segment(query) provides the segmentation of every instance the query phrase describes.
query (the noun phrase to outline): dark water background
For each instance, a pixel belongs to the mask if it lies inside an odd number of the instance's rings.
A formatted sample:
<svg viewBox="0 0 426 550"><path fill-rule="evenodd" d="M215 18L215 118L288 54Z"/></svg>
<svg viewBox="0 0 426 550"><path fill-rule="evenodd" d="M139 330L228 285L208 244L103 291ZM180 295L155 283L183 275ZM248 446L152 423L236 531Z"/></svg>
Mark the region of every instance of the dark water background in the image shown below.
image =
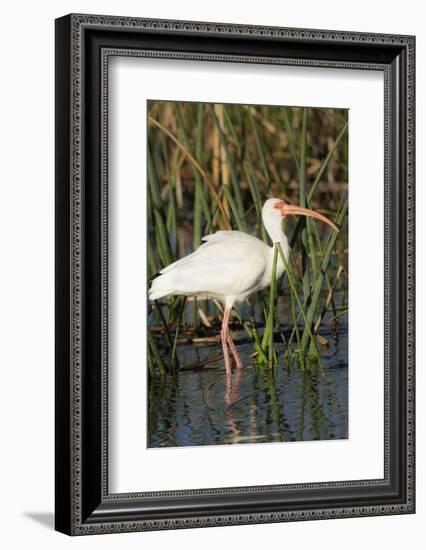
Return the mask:
<svg viewBox="0 0 426 550"><path fill-rule="evenodd" d="M325 319L324 328L321 332L331 344L321 350L323 374L316 365L301 371L296 364L291 367L283 357L283 346L276 344L280 362L273 368L256 368L252 356L253 344L249 342L237 346L245 367L239 371L233 369L232 386L227 382L222 358L197 370L178 371L176 375L150 381L148 405L148 447L167 447L249 443L344 439L348 437L348 340L347 317L343 315L338 335L331 336ZM178 355L180 364L184 365L220 353L221 347L216 344L204 345L179 345Z"/></svg>

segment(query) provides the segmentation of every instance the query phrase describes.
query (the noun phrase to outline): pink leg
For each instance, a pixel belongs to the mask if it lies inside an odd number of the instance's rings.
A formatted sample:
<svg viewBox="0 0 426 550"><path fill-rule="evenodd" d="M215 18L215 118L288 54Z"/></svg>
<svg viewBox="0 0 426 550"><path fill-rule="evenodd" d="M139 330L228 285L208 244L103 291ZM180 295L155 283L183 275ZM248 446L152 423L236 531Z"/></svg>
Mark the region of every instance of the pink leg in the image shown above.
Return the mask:
<svg viewBox="0 0 426 550"><path fill-rule="evenodd" d="M242 369L243 368L243 364L239 354L237 350L231 335L230 335L228 331L228 342L232 353L236 362L237 367L238 369Z"/></svg>
<svg viewBox="0 0 426 550"><path fill-rule="evenodd" d="M228 405L232 404L233 401L232 396L232 375L227 373L226 378L226 384L225 401Z"/></svg>
<svg viewBox="0 0 426 550"><path fill-rule="evenodd" d="M226 385L225 402L229 405L237 401L238 397L239 386L241 381L242 373L241 369L238 369L236 375L235 381L235 385L233 385L231 376L226 376ZM234 426L237 434L239 433L239 431L234 424L234 422L232 419L232 413L227 412L231 418L230 419L229 423L228 423L230 427Z"/></svg>
<svg viewBox="0 0 426 550"><path fill-rule="evenodd" d="M227 376L231 376L231 365L229 356L228 352L227 343L229 332L228 326L230 313L230 308L225 308L222 322L221 337L223 352L224 356L225 368Z"/></svg>

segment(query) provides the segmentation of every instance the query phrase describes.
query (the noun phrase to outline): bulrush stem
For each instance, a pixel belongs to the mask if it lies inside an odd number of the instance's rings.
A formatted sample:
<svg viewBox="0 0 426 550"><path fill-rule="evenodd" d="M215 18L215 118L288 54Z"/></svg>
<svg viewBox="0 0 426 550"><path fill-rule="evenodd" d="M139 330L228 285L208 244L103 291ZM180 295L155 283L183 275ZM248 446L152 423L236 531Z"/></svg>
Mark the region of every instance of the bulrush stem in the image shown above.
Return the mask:
<svg viewBox="0 0 426 550"><path fill-rule="evenodd" d="M262 344L262 348L266 351L266 347L268 350L268 362L270 366L274 363L274 320L276 289L276 272L279 243L274 243L274 251L272 269L272 277L269 294L269 305L265 331Z"/></svg>
<svg viewBox="0 0 426 550"><path fill-rule="evenodd" d="M149 347L161 374L164 375L166 374L166 369L164 363L158 350L154 339L152 335L150 330L148 328L148 341Z"/></svg>
<svg viewBox="0 0 426 550"><path fill-rule="evenodd" d="M151 126L156 126L166 134L184 153L190 161L197 169L201 174L209 187L216 201L220 211L222 215L222 219L226 229L231 229L231 224L228 216L219 197L214 185L210 178L208 176L204 169L191 153L190 153L174 135L161 124L150 116L148 116L148 121Z"/></svg>
<svg viewBox="0 0 426 550"><path fill-rule="evenodd" d="M299 298L296 286L288 263L282 250L281 245L277 243L278 250L285 267L285 272L287 276L290 286L291 291L298 306L304 320L305 324L305 330L310 338L314 341L311 329L303 306ZM313 352L322 372L322 366L319 354L314 342L314 347ZM303 336L302 341L301 351L303 354L306 347L303 342Z"/></svg>
<svg viewBox="0 0 426 550"><path fill-rule="evenodd" d="M184 296L182 299L178 317L177 320L175 335L171 352L170 361L172 368L175 369L177 365L177 360L176 351L178 338L184 312L186 303L186 299Z"/></svg>
<svg viewBox="0 0 426 550"><path fill-rule="evenodd" d="M308 245L313 241L310 237L310 220L304 216L302 216L301 223L301 234L302 270L303 292L305 303L309 297L310 290L309 267L309 262ZM300 143L299 185L300 191L300 206L307 209L306 178L306 156L307 134L307 123L308 109L304 107L302 118L302 127Z"/></svg>
<svg viewBox="0 0 426 550"><path fill-rule="evenodd" d="M337 138L333 146L330 150L326 157L322 162L319 170L311 186L307 199L307 204L309 208L309 206L312 199L317 186L321 179L323 174L329 163L336 149L342 138L346 132L349 123L347 122L342 129ZM290 247L292 248L296 241L298 235L302 227L303 217L300 217L298 221L292 236L290 240Z"/></svg>
<svg viewBox="0 0 426 550"><path fill-rule="evenodd" d="M302 347L306 347L310 339L313 341L312 331L313 323L319 300L325 274L327 270L335 242L338 234L330 228L330 233L323 257L319 274L311 294L311 302L309 305L306 317L306 326L302 338ZM338 226L342 223L346 215L348 207L348 201L347 198L340 212L336 221Z"/></svg>

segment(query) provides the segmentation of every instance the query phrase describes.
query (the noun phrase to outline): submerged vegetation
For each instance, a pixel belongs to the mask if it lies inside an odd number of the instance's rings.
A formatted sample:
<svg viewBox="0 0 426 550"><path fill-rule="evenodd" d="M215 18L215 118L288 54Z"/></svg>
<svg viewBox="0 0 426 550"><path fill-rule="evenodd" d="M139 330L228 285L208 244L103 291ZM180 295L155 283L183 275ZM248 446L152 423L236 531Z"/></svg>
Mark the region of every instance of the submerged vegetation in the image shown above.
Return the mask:
<svg viewBox="0 0 426 550"><path fill-rule="evenodd" d="M273 271L280 256L286 267L284 276L269 288L252 296L247 303L233 311L231 330L239 331L241 343L252 342L252 363L260 368L283 362L291 368L296 365L303 371L317 368L322 373L322 351L329 343L323 329L327 316L327 329L334 335L347 311L348 113L342 109L328 109L151 101L148 105L148 278L152 278L165 266L191 252L200 245L203 236L220 229L236 229L253 234L268 242L268 238L261 221L261 210L265 199L274 195L294 204L318 210L340 227L340 234L308 218L286 218L285 229L293 250L287 263L279 244L275 245ZM173 296L149 304L148 365L151 380L180 370L197 369L217 359L218 352L192 364L180 364L178 349L182 344L220 342L219 331L223 307L218 301ZM285 321L280 314L284 309Z"/></svg>

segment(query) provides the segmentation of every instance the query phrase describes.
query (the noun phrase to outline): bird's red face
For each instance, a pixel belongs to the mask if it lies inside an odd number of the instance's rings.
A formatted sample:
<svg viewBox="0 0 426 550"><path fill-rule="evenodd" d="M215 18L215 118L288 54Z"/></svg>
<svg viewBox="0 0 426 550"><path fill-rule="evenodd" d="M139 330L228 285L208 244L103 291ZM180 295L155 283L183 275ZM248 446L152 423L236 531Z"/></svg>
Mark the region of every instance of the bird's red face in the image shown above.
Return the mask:
<svg viewBox="0 0 426 550"><path fill-rule="evenodd" d="M338 232L339 230L336 225L327 218L321 214L313 210L306 208L298 206L290 205L283 201L279 201L274 204L272 208L279 211L282 217L290 215L301 215L311 217L319 220L327 224L331 227Z"/></svg>

